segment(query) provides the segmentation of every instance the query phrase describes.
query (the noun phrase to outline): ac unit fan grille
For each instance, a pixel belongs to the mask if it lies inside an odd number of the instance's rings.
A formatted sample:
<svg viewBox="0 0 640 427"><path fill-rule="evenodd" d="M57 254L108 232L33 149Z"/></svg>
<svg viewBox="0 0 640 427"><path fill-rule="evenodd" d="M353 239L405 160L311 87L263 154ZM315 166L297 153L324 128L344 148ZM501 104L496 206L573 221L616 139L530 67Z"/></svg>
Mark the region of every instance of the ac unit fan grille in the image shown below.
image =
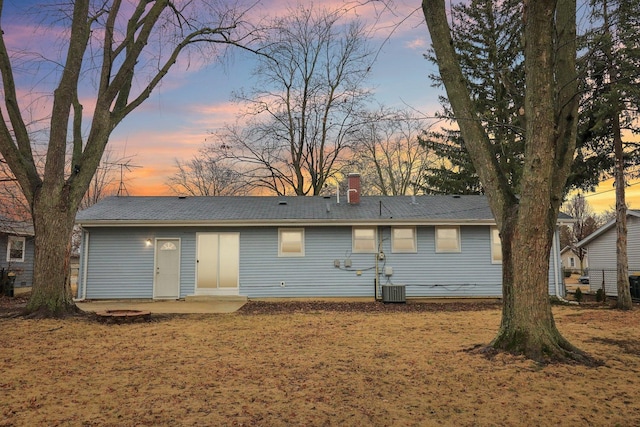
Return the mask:
<svg viewBox="0 0 640 427"><path fill-rule="evenodd" d="M406 303L406 290L404 285L382 285L382 301L385 303Z"/></svg>

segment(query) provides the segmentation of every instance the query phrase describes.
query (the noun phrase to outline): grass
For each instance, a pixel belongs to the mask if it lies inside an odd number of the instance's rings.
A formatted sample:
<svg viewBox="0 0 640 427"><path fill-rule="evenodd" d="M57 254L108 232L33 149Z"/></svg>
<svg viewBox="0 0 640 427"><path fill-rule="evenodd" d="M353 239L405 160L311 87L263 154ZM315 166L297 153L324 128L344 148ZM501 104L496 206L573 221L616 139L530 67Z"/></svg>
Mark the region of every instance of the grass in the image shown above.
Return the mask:
<svg viewBox="0 0 640 427"><path fill-rule="evenodd" d="M352 306L347 310L324 310L322 303L293 310L251 310L225 315L156 316L148 323L104 324L85 318L49 320L0 319L2 334L0 389L0 426L163 426L190 425L309 426L332 425L412 426L437 425L473 426L640 425L640 328L640 311L618 312L605 308L553 307L558 328L571 342L606 363L592 369L574 365L541 366L513 355L500 354L490 359L468 349L488 343L496 333L501 315L497 306L458 311L426 306L421 310L369 311Z"/></svg>

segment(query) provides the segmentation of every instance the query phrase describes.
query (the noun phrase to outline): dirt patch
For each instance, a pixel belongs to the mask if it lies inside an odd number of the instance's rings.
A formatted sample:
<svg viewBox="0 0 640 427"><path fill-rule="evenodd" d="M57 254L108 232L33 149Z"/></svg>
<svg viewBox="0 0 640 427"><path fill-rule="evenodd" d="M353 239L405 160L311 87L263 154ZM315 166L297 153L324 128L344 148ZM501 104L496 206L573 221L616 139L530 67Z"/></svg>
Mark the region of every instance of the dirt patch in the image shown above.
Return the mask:
<svg viewBox="0 0 640 427"><path fill-rule="evenodd" d="M41 425L89 426L226 425L287 426L345 425L402 426L443 425L470 426L640 425L639 375L640 361L638 354L640 311L620 312L600 307L555 306L553 310L559 329L571 342L606 363L596 369L569 365L540 366L523 358L500 354L490 359L466 350L488 343L495 336L501 317L499 305L334 303L250 303L238 313L219 315L164 315L146 323L104 325L89 318L75 317L63 320L0 319L2 338L0 389L0 425L24 426Z"/></svg>

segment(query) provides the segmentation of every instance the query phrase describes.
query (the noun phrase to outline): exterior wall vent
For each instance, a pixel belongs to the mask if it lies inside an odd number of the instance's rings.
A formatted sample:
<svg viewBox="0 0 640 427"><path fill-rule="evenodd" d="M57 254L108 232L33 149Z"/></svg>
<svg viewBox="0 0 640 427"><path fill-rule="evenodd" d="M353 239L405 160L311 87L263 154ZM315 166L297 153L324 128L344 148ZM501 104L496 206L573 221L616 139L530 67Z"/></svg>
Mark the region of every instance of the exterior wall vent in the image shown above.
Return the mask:
<svg viewBox="0 0 640 427"><path fill-rule="evenodd" d="M406 290L405 285L382 285L382 303L406 303Z"/></svg>

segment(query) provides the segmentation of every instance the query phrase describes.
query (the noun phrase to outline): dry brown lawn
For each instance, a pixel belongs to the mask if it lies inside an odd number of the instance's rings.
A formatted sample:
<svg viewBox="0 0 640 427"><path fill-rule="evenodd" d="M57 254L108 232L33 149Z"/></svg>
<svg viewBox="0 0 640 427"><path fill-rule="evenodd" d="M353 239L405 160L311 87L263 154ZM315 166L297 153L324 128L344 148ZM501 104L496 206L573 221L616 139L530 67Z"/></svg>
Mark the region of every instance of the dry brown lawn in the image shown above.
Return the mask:
<svg viewBox="0 0 640 427"><path fill-rule="evenodd" d="M316 426L320 425L373 426L625 426L640 425L640 310L621 312L599 307L553 307L559 329L569 340L605 363L595 368L572 365L541 366L519 357L501 354L489 359L469 349L492 340L500 321L499 305L471 305L469 311L457 306L407 304L403 307L344 304L271 305L251 302L242 312L222 315L154 316L151 322L106 325L84 317L61 320L27 320L20 318L0 318L2 345L0 353L0 425L5 426L210 426Z"/></svg>

